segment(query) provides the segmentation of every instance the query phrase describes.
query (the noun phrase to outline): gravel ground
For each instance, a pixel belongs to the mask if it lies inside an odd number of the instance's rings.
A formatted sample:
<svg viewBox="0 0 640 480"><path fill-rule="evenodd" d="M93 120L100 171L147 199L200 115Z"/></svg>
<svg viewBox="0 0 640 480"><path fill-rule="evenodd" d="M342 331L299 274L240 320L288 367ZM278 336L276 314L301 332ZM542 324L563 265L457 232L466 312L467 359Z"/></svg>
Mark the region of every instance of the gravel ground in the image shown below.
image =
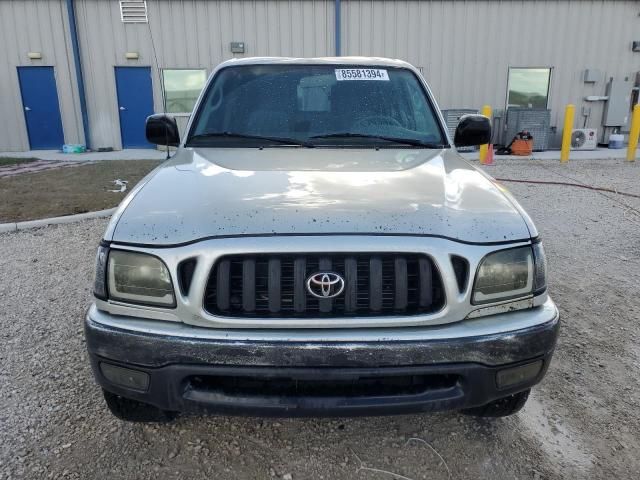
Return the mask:
<svg viewBox="0 0 640 480"><path fill-rule="evenodd" d="M523 412L513 417L489 421L449 414L347 419L303 419L287 420L210 417L182 417L172 424L147 426L120 422L110 415L91 376L84 345L81 320L90 300L94 251L107 222L99 220L0 235L0 478L64 478L155 479L174 478L389 479L393 475L361 467L384 470L412 479L479 478L640 478L640 338L637 320L640 316L640 212L640 199L606 194L573 187L505 183L530 213L544 237L550 265L550 289L562 313L563 325L556 355L546 380L535 390ZM577 161L565 166L549 161L498 161L487 169L494 177L562 181L568 176L586 183L640 194L640 165L618 161Z"/></svg>

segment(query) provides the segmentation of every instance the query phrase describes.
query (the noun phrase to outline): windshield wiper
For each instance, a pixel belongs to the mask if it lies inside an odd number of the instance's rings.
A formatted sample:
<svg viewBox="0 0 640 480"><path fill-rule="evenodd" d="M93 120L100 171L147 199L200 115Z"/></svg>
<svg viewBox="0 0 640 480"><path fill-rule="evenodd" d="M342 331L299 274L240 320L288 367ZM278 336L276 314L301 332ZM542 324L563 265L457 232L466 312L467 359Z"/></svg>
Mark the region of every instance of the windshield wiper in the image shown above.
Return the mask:
<svg viewBox="0 0 640 480"><path fill-rule="evenodd" d="M381 140L426 148L436 149L445 148L447 145L424 142L420 140L400 137L395 137L379 135L359 133L341 132L328 134L316 135L309 137L310 139L333 138L368 138Z"/></svg>
<svg viewBox="0 0 640 480"><path fill-rule="evenodd" d="M306 141L293 138L274 137L240 133L224 131L226 132L211 132L193 135L189 139L189 143L193 140L197 140L211 138L233 138L246 139L270 141L275 143L302 146L311 148L315 146L311 143Z"/></svg>

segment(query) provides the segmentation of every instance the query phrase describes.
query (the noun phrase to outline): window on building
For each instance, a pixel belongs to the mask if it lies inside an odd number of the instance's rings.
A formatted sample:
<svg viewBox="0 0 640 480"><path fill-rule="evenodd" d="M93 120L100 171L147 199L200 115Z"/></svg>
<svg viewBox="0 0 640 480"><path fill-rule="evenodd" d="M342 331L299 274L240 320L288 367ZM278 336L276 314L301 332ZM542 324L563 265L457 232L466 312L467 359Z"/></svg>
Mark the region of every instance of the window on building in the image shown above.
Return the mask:
<svg viewBox="0 0 640 480"><path fill-rule="evenodd" d="M206 81L206 71L203 69L163 69L163 82L165 94L166 106L167 113L191 113L195 103Z"/></svg>
<svg viewBox="0 0 640 480"><path fill-rule="evenodd" d="M540 108L547 108L551 73L551 68L509 68L508 87L507 107Z"/></svg>

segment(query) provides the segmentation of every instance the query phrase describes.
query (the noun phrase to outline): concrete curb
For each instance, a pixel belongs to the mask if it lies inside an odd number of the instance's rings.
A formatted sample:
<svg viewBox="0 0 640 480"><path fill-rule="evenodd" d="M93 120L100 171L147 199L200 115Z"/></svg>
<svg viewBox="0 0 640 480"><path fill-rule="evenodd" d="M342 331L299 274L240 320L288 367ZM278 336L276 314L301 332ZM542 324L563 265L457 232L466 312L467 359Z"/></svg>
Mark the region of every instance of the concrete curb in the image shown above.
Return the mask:
<svg viewBox="0 0 640 480"><path fill-rule="evenodd" d="M109 217L115 212L116 208L114 208L103 210L59 217L54 217L29 221L8 223L0 224L0 233L12 232L34 228L38 228L50 225L72 223L84 220L91 219Z"/></svg>

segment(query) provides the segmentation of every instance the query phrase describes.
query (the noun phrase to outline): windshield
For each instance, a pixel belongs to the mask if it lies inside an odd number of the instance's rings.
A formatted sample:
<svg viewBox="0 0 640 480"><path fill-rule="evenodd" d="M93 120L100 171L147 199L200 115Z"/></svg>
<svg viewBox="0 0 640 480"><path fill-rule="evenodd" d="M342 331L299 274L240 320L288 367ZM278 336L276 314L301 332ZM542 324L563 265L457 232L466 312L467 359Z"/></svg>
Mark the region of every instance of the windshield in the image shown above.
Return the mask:
<svg viewBox="0 0 640 480"><path fill-rule="evenodd" d="M448 145L421 83L411 70L401 68L328 65L271 65L230 66L220 71L211 83L197 112L186 146L229 147L281 147L285 146L308 147L337 146L413 148L441 148Z"/></svg>

